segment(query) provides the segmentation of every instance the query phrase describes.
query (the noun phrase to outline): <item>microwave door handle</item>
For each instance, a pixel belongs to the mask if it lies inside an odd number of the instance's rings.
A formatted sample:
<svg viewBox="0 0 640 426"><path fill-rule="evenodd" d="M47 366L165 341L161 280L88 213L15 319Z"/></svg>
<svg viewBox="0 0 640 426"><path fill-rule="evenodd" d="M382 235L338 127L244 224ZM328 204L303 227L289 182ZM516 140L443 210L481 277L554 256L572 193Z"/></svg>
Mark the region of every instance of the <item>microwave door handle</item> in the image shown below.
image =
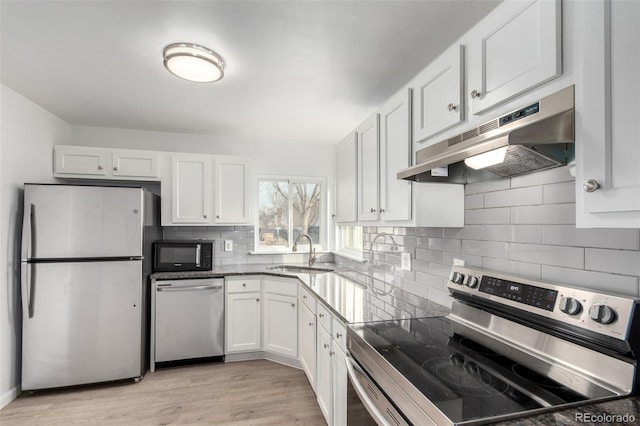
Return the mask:
<svg viewBox="0 0 640 426"><path fill-rule="evenodd" d="M201 251L201 244L197 244L196 247L195 261L195 265L196 267L200 267Z"/></svg>
<svg viewBox="0 0 640 426"><path fill-rule="evenodd" d="M356 369L359 369L355 362L351 357L347 356L345 360L346 361L347 373L350 380L359 398L369 413L374 419L378 425L391 425L389 423L367 395L363 385L359 380L356 374Z"/></svg>

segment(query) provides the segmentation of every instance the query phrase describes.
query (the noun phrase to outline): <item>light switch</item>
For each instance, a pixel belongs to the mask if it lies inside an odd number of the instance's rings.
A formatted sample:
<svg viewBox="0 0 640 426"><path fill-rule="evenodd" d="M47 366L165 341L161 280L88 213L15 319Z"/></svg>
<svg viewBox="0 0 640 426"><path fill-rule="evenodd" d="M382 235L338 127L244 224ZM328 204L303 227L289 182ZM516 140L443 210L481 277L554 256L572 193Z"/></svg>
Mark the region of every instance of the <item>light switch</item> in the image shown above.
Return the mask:
<svg viewBox="0 0 640 426"><path fill-rule="evenodd" d="M227 252L232 251L233 249L233 240L224 240L224 251Z"/></svg>
<svg viewBox="0 0 640 426"><path fill-rule="evenodd" d="M412 254L403 252L402 254L401 252L401 269L408 271L412 270L411 269L411 255Z"/></svg>

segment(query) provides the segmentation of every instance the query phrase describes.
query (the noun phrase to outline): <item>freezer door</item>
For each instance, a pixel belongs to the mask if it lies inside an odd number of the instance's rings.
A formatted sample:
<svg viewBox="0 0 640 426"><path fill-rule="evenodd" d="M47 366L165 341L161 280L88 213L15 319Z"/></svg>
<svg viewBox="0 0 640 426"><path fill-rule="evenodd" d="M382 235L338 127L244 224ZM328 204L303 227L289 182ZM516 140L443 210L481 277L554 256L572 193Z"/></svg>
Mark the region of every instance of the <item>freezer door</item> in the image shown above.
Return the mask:
<svg viewBox="0 0 640 426"><path fill-rule="evenodd" d="M127 188L61 185L36 185L26 184L24 193L23 254L28 259L58 259L120 257L142 257L143 192L141 188Z"/></svg>
<svg viewBox="0 0 640 426"><path fill-rule="evenodd" d="M123 261L119 262L40 263L23 263L23 281L22 285L23 315L22 389L30 390L90 383L142 376L142 362L143 290L141 261Z"/></svg>

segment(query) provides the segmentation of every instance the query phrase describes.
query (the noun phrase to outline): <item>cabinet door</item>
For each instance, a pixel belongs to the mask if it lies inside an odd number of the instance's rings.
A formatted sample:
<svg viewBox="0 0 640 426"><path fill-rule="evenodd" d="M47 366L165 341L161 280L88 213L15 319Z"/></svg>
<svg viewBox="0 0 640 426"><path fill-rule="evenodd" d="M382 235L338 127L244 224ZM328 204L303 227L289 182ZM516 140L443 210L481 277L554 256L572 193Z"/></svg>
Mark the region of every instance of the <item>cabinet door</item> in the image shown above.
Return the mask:
<svg viewBox="0 0 640 426"><path fill-rule="evenodd" d="M328 425L332 425L332 408L331 385L331 365L332 361L331 350L331 340L327 331L322 327L317 327L317 357L316 394L318 403Z"/></svg>
<svg viewBox="0 0 640 426"><path fill-rule="evenodd" d="M301 304L298 329L299 329L299 338L298 342L299 350L299 360L312 388L315 390L316 364L316 318L306 305Z"/></svg>
<svg viewBox="0 0 640 426"><path fill-rule="evenodd" d="M261 292L228 294L226 298L226 332L225 336L226 340L226 353L249 351L257 351L261 349Z"/></svg>
<svg viewBox="0 0 640 426"><path fill-rule="evenodd" d="M357 152L357 143L356 134L349 135L340 145L335 155L335 215L334 220L337 222L353 222L357 221L357 193L358 189L357 182L357 171L358 167Z"/></svg>
<svg viewBox="0 0 640 426"><path fill-rule="evenodd" d="M640 227L640 123L640 105L638 101L640 94L640 29L638 25L640 18L640 3L636 1L600 1L580 3L584 23L581 70L583 81L575 86L578 105L582 105L582 126L577 126L577 138L582 144L576 144L577 164L577 192L578 209L577 220L579 226L600 227ZM599 188L582 187L591 180L598 183Z"/></svg>
<svg viewBox="0 0 640 426"><path fill-rule="evenodd" d="M380 172L381 176L380 197L380 213L384 221L411 220L412 185L409 181L397 179L397 172L410 166L411 162L410 115L411 90L403 90L380 108Z"/></svg>
<svg viewBox="0 0 640 426"><path fill-rule="evenodd" d="M106 150L98 148L60 145L54 146L54 155L55 159L54 166L54 176L63 175L88 175L98 177L103 176L107 176L105 163L106 161Z"/></svg>
<svg viewBox="0 0 640 426"><path fill-rule="evenodd" d="M479 31L481 35L469 45L469 98L472 114L480 114L499 104L517 96L528 90L560 75L562 63L561 56L561 0L536 0L534 1L517 1L504 3L500 14L492 14L481 22Z"/></svg>
<svg viewBox="0 0 640 426"><path fill-rule="evenodd" d="M263 316L263 329L264 341L263 350L293 358L296 358L298 353L297 348L297 339L298 335L297 327L298 323L297 306L297 297L277 294L265 293L264 297Z"/></svg>
<svg viewBox="0 0 640 426"><path fill-rule="evenodd" d="M332 359L332 382L333 416L333 425L347 425L347 379L346 356L344 351L334 342L333 349L331 353Z"/></svg>
<svg viewBox="0 0 640 426"><path fill-rule="evenodd" d="M216 188L215 192L216 196L215 217L214 221L216 224L231 223L235 224L240 223L249 223L250 219L249 196L249 165L247 161L235 159L216 158Z"/></svg>
<svg viewBox="0 0 640 426"><path fill-rule="evenodd" d="M418 142L454 126L464 121L464 45L458 45L451 48L427 67L414 81L413 116L413 142Z"/></svg>
<svg viewBox="0 0 640 426"><path fill-rule="evenodd" d="M121 150L115 150L111 152L112 164L112 175L125 178L158 178L158 153L147 151Z"/></svg>
<svg viewBox="0 0 640 426"><path fill-rule="evenodd" d="M210 159L201 155L173 155L172 160L172 223L201 223L205 224L210 222L210 215L212 192L212 176Z"/></svg>
<svg viewBox="0 0 640 426"><path fill-rule="evenodd" d="M375 114L368 119L357 129L358 147L358 200L357 204L359 221L374 221L379 219L379 137L378 114Z"/></svg>

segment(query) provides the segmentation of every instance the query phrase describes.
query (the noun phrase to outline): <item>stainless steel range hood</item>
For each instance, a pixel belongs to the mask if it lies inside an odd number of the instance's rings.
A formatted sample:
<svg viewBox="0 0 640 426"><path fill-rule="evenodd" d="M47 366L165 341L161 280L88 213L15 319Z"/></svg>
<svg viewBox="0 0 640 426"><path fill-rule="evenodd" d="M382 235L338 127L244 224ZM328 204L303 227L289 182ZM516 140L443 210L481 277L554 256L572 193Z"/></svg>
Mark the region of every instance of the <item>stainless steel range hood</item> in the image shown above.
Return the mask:
<svg viewBox="0 0 640 426"><path fill-rule="evenodd" d="M575 111L574 106L574 87L573 85L522 108L485 123L478 127L424 148L416 152L416 165L397 173L397 178L421 182L439 182L464 183L498 177L505 178L563 165L572 159L575 141L574 128ZM463 160L504 147L506 151L503 162L478 170L468 167Z"/></svg>

